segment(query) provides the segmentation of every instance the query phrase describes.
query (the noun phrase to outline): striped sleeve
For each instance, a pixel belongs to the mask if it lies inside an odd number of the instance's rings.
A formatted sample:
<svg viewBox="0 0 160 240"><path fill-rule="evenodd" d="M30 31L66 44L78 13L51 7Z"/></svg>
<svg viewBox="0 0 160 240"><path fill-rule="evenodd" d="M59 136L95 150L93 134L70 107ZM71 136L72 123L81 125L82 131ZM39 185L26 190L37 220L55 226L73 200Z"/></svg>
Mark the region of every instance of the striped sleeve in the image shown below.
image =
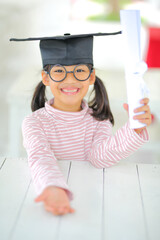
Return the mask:
<svg viewBox="0 0 160 240"><path fill-rule="evenodd" d="M100 126L95 135L91 150L89 154L89 159L88 159L95 167L100 168L104 168L109 167L117 163L122 159L126 158L137 150L146 142L148 142L148 133L146 129L145 129L139 134L138 134L132 129L130 127L128 122L113 135L112 132L112 126L110 122L108 120L107 125L105 122L101 122Z"/></svg>
<svg viewBox="0 0 160 240"><path fill-rule="evenodd" d="M54 155L53 151L51 151L48 141L40 121L36 118L32 116L28 116L22 121L22 126L23 144L26 149L28 157L28 161L34 186L37 194L41 194L46 187L51 186L56 186L64 189L66 192L70 200L74 199L73 198L73 193L70 191L68 186L61 171L60 170L58 165L57 160Z"/></svg>

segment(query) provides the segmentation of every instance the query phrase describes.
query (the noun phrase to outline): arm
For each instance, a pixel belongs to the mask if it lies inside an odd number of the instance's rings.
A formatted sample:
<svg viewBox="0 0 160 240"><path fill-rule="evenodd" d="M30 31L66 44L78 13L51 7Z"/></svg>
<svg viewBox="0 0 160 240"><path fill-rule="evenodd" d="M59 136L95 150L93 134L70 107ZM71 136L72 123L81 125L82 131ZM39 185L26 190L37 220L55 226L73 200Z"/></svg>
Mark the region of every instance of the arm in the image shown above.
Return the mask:
<svg viewBox="0 0 160 240"><path fill-rule="evenodd" d="M30 167L32 177L34 186L37 193L39 196L43 191L43 190L50 186L56 186L64 189L66 192L70 200L74 199L73 198L73 194L69 189L66 183L62 173L60 170L53 152L51 150L45 134L39 120L32 116L29 116L24 119L22 124L23 144L26 149L28 156L29 167Z"/></svg>
<svg viewBox="0 0 160 240"><path fill-rule="evenodd" d="M130 127L128 122L121 128L117 131L115 135L112 135L112 126L110 122L108 121L103 121L99 123L99 125L96 134L95 134L91 150L89 154L89 160L95 167L100 168L104 168L109 167L117 163L122 159L126 158L134 152L143 145L143 143L147 142L148 140L148 134L146 129L144 129L138 134L132 129Z"/></svg>
<svg viewBox="0 0 160 240"><path fill-rule="evenodd" d="M149 137L147 132L146 127L141 128L137 129L131 129L129 123L125 124L125 126L121 128L116 132L115 136L113 136L111 131L112 127L111 123L108 121L104 121L99 124L99 127L93 142L93 145L89 155L89 161L94 165L99 168L103 167L108 167L118 162L122 159L127 157L143 145L143 143L147 142ZM149 99L145 98L140 101L140 103L144 105L134 110L135 113L139 113L138 115L134 116L134 119L136 119L145 124L148 126L151 124L151 115L149 105L148 107ZM128 104L124 104L124 107L127 112L128 110Z"/></svg>

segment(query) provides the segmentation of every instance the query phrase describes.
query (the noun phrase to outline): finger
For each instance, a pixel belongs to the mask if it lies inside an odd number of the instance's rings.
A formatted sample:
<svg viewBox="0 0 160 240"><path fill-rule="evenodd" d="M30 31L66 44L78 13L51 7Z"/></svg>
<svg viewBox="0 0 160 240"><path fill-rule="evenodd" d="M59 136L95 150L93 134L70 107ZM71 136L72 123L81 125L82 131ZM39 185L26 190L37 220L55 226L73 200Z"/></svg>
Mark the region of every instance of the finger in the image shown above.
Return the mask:
<svg viewBox="0 0 160 240"><path fill-rule="evenodd" d="M45 205L45 209L50 212L53 212L53 208Z"/></svg>
<svg viewBox="0 0 160 240"><path fill-rule="evenodd" d="M44 202L44 206L47 211L50 212L55 215L58 215L58 208L54 206L49 205L48 203Z"/></svg>
<svg viewBox="0 0 160 240"><path fill-rule="evenodd" d="M64 207L60 207L58 210L58 214L62 215L65 214L65 210L64 212L65 208Z"/></svg>
<svg viewBox="0 0 160 240"><path fill-rule="evenodd" d="M139 107L134 110L135 113L142 112L150 112L150 109L148 105L144 105L140 107Z"/></svg>
<svg viewBox="0 0 160 240"><path fill-rule="evenodd" d="M146 119L150 119L150 114L149 113L145 113L143 114L136 115L132 118L136 120Z"/></svg>
<svg viewBox="0 0 160 240"><path fill-rule="evenodd" d="M144 98L140 100L140 103L143 104L148 104L149 102L149 98Z"/></svg>
<svg viewBox="0 0 160 240"><path fill-rule="evenodd" d="M66 214L70 212L70 207L64 207L63 213Z"/></svg>
<svg viewBox="0 0 160 240"><path fill-rule="evenodd" d="M42 194L40 195L36 198L33 200L36 202L40 202L44 200L44 198Z"/></svg>
<svg viewBox="0 0 160 240"><path fill-rule="evenodd" d="M69 212L72 213L76 212L75 211L75 209L71 208L70 208Z"/></svg>
<svg viewBox="0 0 160 240"><path fill-rule="evenodd" d="M125 103L124 102L123 107L127 112L128 116L129 114L129 108L128 104Z"/></svg>
<svg viewBox="0 0 160 240"><path fill-rule="evenodd" d="M55 207L49 208L51 207L46 207L46 211L47 209L53 213L51 214L58 215L63 215L69 213L69 208L67 207Z"/></svg>
<svg viewBox="0 0 160 240"><path fill-rule="evenodd" d="M61 208L54 209L54 211L53 211L55 215L64 215L68 213L69 213L69 208L68 207L65 207Z"/></svg>
<svg viewBox="0 0 160 240"><path fill-rule="evenodd" d="M70 207L66 207L64 208L63 209L63 214L70 213L74 213L75 211L76 210Z"/></svg>
<svg viewBox="0 0 160 240"><path fill-rule="evenodd" d="M141 121L139 122L146 124L146 126L149 126L151 124L151 120L149 119L142 119L138 121Z"/></svg>
<svg viewBox="0 0 160 240"><path fill-rule="evenodd" d="M124 103L123 106L123 107L127 112L128 110L128 104Z"/></svg>
<svg viewBox="0 0 160 240"><path fill-rule="evenodd" d="M60 215L58 209L55 207L53 207L51 213L52 211L52 214L56 215Z"/></svg>
<svg viewBox="0 0 160 240"><path fill-rule="evenodd" d="M59 215L63 215L69 212L69 208L67 207L59 207L58 209L57 207L57 212Z"/></svg>

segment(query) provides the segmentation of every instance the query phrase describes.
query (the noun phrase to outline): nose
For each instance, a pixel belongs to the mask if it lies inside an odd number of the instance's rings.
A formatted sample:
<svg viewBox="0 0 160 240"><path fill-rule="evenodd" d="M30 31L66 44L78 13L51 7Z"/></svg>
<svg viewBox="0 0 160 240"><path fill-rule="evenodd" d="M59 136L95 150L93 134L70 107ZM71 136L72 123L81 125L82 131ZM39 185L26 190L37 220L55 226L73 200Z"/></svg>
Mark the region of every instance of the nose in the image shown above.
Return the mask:
<svg viewBox="0 0 160 240"><path fill-rule="evenodd" d="M66 71L66 78L63 80L69 82L77 81L75 77L74 78L74 74L73 71Z"/></svg>

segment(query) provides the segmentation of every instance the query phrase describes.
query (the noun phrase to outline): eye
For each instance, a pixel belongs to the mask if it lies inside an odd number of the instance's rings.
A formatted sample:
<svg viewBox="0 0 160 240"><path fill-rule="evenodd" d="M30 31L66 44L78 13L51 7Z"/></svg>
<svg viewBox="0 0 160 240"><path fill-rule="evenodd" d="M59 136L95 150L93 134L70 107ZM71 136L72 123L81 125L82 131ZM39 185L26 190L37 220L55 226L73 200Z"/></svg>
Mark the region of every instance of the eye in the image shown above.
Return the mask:
<svg viewBox="0 0 160 240"><path fill-rule="evenodd" d="M84 72L86 70L82 69L77 69L76 72L81 73L79 72Z"/></svg>
<svg viewBox="0 0 160 240"><path fill-rule="evenodd" d="M58 69L56 70L53 71L59 73L65 72L61 69Z"/></svg>

